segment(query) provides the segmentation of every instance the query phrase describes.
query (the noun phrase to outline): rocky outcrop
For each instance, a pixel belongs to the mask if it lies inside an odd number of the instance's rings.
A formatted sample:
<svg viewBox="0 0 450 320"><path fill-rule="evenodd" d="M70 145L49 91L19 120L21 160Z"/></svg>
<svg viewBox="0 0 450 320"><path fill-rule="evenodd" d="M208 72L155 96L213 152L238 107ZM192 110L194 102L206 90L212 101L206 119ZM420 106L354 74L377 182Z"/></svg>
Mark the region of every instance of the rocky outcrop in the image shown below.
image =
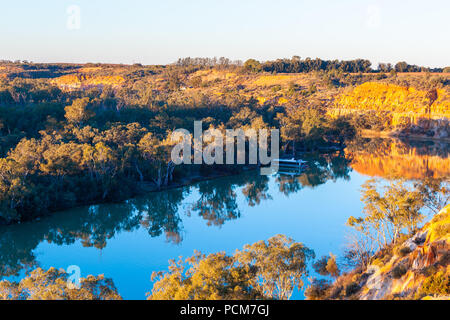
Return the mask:
<svg viewBox="0 0 450 320"><path fill-rule="evenodd" d="M328 109L328 113L333 116L353 115L366 116L373 119L377 118L378 123L377 128L371 129L382 131L390 136L440 139L445 140L450 138L450 90L446 87L438 89L426 90L420 90L413 87L400 86L388 83L376 82L366 82L352 89L346 91L336 98L333 105Z"/></svg>
<svg viewBox="0 0 450 320"><path fill-rule="evenodd" d="M115 87L119 86L125 82L125 80L122 76L118 75L98 75L87 73L88 74L79 73L75 74L66 75L59 77L50 82L64 90L68 90L85 89L97 87L98 88L103 88L104 86L108 86Z"/></svg>
<svg viewBox="0 0 450 320"><path fill-rule="evenodd" d="M380 262L387 257L385 253L381 255L359 276L359 285L360 289L357 298L364 300L395 299L450 299L450 254L449 250L450 240L450 205L448 205L418 232L414 236L393 248L392 254L387 262Z"/></svg>
<svg viewBox="0 0 450 320"><path fill-rule="evenodd" d="M450 118L450 92L448 88L436 89L435 98L430 98L429 92L412 87L408 87L379 82L366 82L344 93L336 98L334 108L342 111L342 112L351 110L356 111L365 111L370 110L384 112L390 112L394 115L399 115L399 117L393 117L394 125L396 125L396 119L399 120L404 117L410 118L412 123L416 123L423 118L439 119L446 118Z"/></svg>

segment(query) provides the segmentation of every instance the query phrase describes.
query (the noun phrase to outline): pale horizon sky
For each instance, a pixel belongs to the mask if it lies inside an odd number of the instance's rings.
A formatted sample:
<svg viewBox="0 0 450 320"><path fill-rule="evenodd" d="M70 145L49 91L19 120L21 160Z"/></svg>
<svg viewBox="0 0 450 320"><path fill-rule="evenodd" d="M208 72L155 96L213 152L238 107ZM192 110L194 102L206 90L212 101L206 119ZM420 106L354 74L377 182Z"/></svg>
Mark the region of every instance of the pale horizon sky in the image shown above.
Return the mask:
<svg viewBox="0 0 450 320"><path fill-rule="evenodd" d="M0 59L15 60L27 60L35 62L118 63L168 64L182 57L224 57L243 60L254 58L262 61L295 56L344 60L362 58L371 60L375 68L380 61L394 63L401 61L428 67L441 67L450 66L450 1L446 0L380 0L376 1L354 0L282 0L276 1L256 0L193 0L189 1L177 0L154 1L132 0L127 1L83 0L51 0L29 1L21 0L9 1L3 0L0 8Z"/></svg>

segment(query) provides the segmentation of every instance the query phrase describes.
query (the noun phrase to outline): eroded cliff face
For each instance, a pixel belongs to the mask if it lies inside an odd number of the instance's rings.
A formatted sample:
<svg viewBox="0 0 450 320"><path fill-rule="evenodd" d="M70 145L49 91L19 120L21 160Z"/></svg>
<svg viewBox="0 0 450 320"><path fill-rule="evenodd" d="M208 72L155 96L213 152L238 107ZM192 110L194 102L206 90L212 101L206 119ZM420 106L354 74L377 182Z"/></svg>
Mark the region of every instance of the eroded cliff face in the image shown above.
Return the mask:
<svg viewBox="0 0 450 320"><path fill-rule="evenodd" d="M450 138L450 93L448 86L439 89L421 90L415 88L380 82L366 82L337 96L333 104L328 111L330 115L339 116L353 114L357 114L362 115L371 112L372 116L376 115L383 119L383 125L391 130L392 135L405 136L412 135L432 137L438 139L446 139Z"/></svg>
<svg viewBox="0 0 450 320"><path fill-rule="evenodd" d="M384 111L388 111L399 117L404 116L413 117L415 122L422 117L428 118L429 114L432 118L436 119L445 117L450 119L450 93L448 88L437 89L434 97L429 91L421 90L411 87L405 87L387 83L371 82L367 82L342 94L336 98L334 106L337 109L366 111L364 110Z"/></svg>
<svg viewBox="0 0 450 320"><path fill-rule="evenodd" d="M342 276L336 283L350 282L355 292L351 298L365 300L398 299L450 299L450 209L450 205L448 205L417 233L412 237L388 250L377 254L374 260L363 273L353 273Z"/></svg>
<svg viewBox="0 0 450 320"><path fill-rule="evenodd" d="M118 75L95 75L91 73L80 73L76 74L65 75L50 81L55 85L64 90L68 90L83 89L95 87L103 88L104 86L108 86L115 87L119 86L125 82L125 80L122 76Z"/></svg>

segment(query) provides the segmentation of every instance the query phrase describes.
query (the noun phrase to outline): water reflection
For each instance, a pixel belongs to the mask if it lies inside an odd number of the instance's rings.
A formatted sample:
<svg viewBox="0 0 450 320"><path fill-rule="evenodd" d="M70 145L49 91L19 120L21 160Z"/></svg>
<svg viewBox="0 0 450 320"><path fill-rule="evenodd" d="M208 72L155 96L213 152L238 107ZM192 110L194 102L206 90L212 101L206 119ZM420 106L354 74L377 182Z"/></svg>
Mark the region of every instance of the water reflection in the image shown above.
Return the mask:
<svg viewBox="0 0 450 320"><path fill-rule="evenodd" d="M141 213L136 213L128 203L112 205L101 205L70 210L39 221L10 226L1 226L0 231L0 276L6 276L17 275L21 270L39 266L35 256L34 251L41 242L45 241L59 245L68 245L80 240L84 247L94 247L102 250L107 244L107 240L111 239L115 234L125 231L131 232L139 228L141 220Z"/></svg>
<svg viewBox="0 0 450 320"><path fill-rule="evenodd" d="M84 247L105 248L110 240L120 233L145 229L150 237L165 236L170 243L178 244L183 241L183 216L200 216L208 226L221 226L232 220L239 219L242 214L236 198L240 192L249 207L259 206L264 200L272 200L276 191L287 196L307 188L311 189L330 181L349 180L352 169L371 176L389 176L398 175L411 179L448 176L450 169L448 145L436 143L418 143L409 145L404 142L384 140L361 140L351 145L343 152L322 155L316 154L304 155L303 158L309 162L309 168L302 174L298 176L277 175L273 177L262 176L255 172L248 172L235 176L202 182L197 185L155 193L119 204L106 204L69 210L38 221L26 223L20 225L0 227L0 277L16 275L22 271L40 266L34 252L40 243L45 241L58 245L69 245L80 241ZM270 190L269 185L272 180L277 190Z"/></svg>
<svg viewBox="0 0 450 320"><path fill-rule="evenodd" d="M421 179L427 177L431 178L450 179L450 160L449 147L448 143L435 141L408 141L377 139L359 139L349 145L346 152L352 159L351 165L354 170L365 175L387 178Z"/></svg>
<svg viewBox="0 0 450 320"><path fill-rule="evenodd" d="M178 189L174 189L164 192L160 192L156 194L152 194L148 197L143 197L127 201L128 206L132 208L131 212L138 212L140 220L140 225L146 229L151 237L158 237L164 233L168 241L175 243L180 243L182 240L181 232L182 232L181 218L179 212L183 201L189 192L189 188L182 188Z"/></svg>
<svg viewBox="0 0 450 320"><path fill-rule="evenodd" d="M313 188L323 184L330 180L335 181L339 179L349 180L352 168L350 167L351 159L343 152L338 152L331 154L311 154L303 155L304 160L308 161L308 169L304 171L301 175L285 175L283 174L277 175L276 180L280 191L286 195L293 193L299 192L302 188L307 187Z"/></svg>

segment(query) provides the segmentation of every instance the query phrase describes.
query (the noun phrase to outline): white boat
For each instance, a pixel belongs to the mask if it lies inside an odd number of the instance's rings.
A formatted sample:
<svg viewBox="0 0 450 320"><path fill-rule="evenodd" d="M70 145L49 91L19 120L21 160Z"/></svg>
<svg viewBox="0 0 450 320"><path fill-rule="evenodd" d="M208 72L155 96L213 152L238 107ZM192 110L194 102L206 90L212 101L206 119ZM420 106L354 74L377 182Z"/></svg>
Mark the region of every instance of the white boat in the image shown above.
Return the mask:
<svg viewBox="0 0 450 320"><path fill-rule="evenodd" d="M294 158L290 158L292 159L274 159L273 158L272 163L279 166L280 167L285 167L302 168L306 167L307 162L302 160L297 160Z"/></svg>
<svg viewBox="0 0 450 320"><path fill-rule="evenodd" d="M278 171L276 173L279 175L288 176L292 176L294 177L299 176L305 171L301 168L287 167L280 167Z"/></svg>

